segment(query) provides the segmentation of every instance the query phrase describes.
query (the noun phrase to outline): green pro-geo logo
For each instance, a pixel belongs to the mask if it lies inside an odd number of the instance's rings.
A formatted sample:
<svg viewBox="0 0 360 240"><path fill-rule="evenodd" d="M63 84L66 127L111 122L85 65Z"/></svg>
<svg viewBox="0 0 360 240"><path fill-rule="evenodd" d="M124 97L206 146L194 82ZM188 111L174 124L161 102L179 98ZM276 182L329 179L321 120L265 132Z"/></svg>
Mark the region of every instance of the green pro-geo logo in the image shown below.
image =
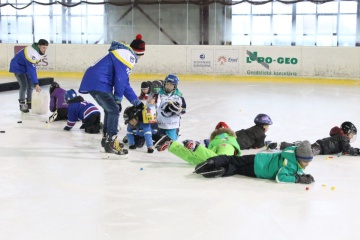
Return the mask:
<svg viewBox="0 0 360 240"><path fill-rule="evenodd" d="M253 52L247 51L248 58L247 56L246 59L246 63L249 63L256 62L260 64L266 68L269 69L269 64L271 64L274 62L278 63L279 64L290 64L294 65L298 63L298 59L297 58L281 57L276 58L268 57L262 57L258 56L257 52Z"/></svg>

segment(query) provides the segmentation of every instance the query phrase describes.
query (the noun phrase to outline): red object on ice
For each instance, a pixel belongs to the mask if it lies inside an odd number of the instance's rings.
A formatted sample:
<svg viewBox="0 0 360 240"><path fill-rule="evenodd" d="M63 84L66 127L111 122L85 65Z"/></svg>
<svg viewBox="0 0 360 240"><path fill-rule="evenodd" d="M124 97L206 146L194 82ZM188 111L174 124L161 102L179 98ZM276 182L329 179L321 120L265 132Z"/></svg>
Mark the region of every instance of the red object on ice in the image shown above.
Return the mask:
<svg viewBox="0 0 360 240"><path fill-rule="evenodd" d="M309 190L309 187L306 187L306 190Z"/></svg>

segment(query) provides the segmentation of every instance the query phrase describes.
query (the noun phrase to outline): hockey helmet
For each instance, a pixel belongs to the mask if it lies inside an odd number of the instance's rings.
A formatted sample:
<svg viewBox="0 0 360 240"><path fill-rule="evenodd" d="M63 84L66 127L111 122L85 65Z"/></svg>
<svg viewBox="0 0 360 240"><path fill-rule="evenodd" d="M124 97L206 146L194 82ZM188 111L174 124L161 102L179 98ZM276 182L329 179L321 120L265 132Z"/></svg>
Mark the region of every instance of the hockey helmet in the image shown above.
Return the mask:
<svg viewBox="0 0 360 240"><path fill-rule="evenodd" d="M164 88L165 92L169 93L170 92L176 89L179 82L179 79L177 75L173 74L168 74L170 75L167 75L164 81ZM173 90L169 90L165 88L166 83L168 83L168 82L174 85L174 89Z"/></svg>
<svg viewBox="0 0 360 240"><path fill-rule="evenodd" d="M254 122L257 125L272 125L273 123L271 119L268 115L264 114L259 114L255 117Z"/></svg>
<svg viewBox="0 0 360 240"><path fill-rule="evenodd" d="M74 98L77 97L77 92L76 94L75 90L71 89L67 91L66 91L64 96L66 101L67 102L68 102Z"/></svg>
<svg viewBox="0 0 360 240"><path fill-rule="evenodd" d="M51 95L52 93L55 89L60 87L58 83L57 82L53 82L50 86L49 91Z"/></svg>
<svg viewBox="0 0 360 240"><path fill-rule="evenodd" d="M129 123L132 119L137 119L135 120L139 121L139 114L141 114L141 110L138 109L134 106L129 106L131 107L127 107L124 112L123 117L125 121L125 125Z"/></svg>
<svg viewBox="0 0 360 240"><path fill-rule="evenodd" d="M353 124L350 122L344 122L341 124L341 128L344 133L347 134L353 133L355 136L357 133L357 129L354 124Z"/></svg>

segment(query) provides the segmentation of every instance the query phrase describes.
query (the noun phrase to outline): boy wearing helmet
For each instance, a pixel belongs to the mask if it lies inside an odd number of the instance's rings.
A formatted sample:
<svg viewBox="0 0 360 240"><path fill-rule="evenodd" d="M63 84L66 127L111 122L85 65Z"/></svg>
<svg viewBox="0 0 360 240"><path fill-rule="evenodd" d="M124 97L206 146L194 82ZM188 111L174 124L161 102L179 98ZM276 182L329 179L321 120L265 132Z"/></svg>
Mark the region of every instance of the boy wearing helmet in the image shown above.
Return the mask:
<svg viewBox="0 0 360 240"><path fill-rule="evenodd" d="M176 141L174 141L166 135L158 141L155 145L158 151L163 151L167 149L172 153L189 163L195 165L203 162L207 160L208 158L219 155L241 156L241 150L236 140L236 136L234 132L223 122L219 122L216 127L214 131L211 133L209 146L207 148L196 141L191 140L187 140L183 141L183 145Z"/></svg>
<svg viewBox="0 0 360 240"><path fill-rule="evenodd" d="M62 120L66 120L67 118L68 110L68 106L65 100L65 96L66 90L62 89L57 82L53 82L50 86L49 90L50 94L50 101L49 108L52 113L53 111L53 114L49 117L49 121L50 123L56 121Z"/></svg>
<svg viewBox="0 0 360 240"><path fill-rule="evenodd" d="M127 140L129 144L129 149L134 149L143 147L145 140L147 147L147 152L149 153L153 153L154 151L153 147L152 130L150 124L146 124L143 122L142 111L133 106L126 108L123 115L125 121L125 125L127 125L128 123L127 130Z"/></svg>
<svg viewBox="0 0 360 240"><path fill-rule="evenodd" d="M309 174L305 174L303 170L309 165L313 158L313 155L310 143L308 141L304 141L297 146L291 146L280 152L261 152L254 155L232 156L228 156L222 155L210 158L203 163L196 166L194 173L200 174L207 178L221 177L231 176L237 174L252 177L275 180L279 183L299 183L310 184L316 180Z"/></svg>
<svg viewBox="0 0 360 240"><path fill-rule="evenodd" d="M169 136L173 140L177 140L178 136L179 129L180 123L180 116L186 112L186 103L181 91L177 88L179 81L178 75L170 74L165 77L163 87L159 91L158 95L159 101L159 105L157 108L157 123L159 131L158 132L159 136L165 135Z"/></svg>
<svg viewBox="0 0 360 240"><path fill-rule="evenodd" d="M236 137L241 149L262 148L263 146L264 148L266 135L265 134L268 130L270 125L274 124L273 123L271 119L268 115L264 114L259 114L255 117L254 121L255 125L254 126L247 129L243 129L236 132ZM269 143L271 144L267 146L271 149L275 149L277 145L276 143Z"/></svg>
<svg viewBox="0 0 360 240"><path fill-rule="evenodd" d="M68 117L67 124L63 129L69 132L79 119L82 121L82 125L79 129L85 129L85 132L90 134L95 133L99 133L101 128L100 120L101 118L101 114L97 107L93 104L89 102L84 100L82 96L78 96L74 89L71 89L65 92L65 99L68 105Z"/></svg>
<svg viewBox="0 0 360 240"><path fill-rule="evenodd" d="M31 108L32 93L34 86L38 93L41 91L38 80L36 69L36 64L41 61L44 54L45 54L48 47L48 41L44 39L40 39L38 42L26 47L18 52L10 62L10 67L9 72L13 72L20 86L19 91L19 100L20 111L24 113L28 113Z"/></svg>
<svg viewBox="0 0 360 240"><path fill-rule="evenodd" d="M353 123L347 121L342 123L340 127L334 126L330 131L330 137L325 138L317 140L314 144L311 145L314 153L314 155L324 155L341 153L355 156L360 155L360 149L351 147L350 143L355 142L357 135L357 129ZM281 142L280 149L283 149L288 146L296 145L298 143L294 143Z"/></svg>

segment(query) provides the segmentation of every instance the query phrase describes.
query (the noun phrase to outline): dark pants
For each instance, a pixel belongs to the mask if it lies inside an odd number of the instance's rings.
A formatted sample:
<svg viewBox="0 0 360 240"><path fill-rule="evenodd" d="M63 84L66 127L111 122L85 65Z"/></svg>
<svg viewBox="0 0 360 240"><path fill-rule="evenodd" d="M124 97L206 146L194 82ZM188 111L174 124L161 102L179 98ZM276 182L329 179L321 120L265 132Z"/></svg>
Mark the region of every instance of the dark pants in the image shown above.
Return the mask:
<svg viewBox="0 0 360 240"><path fill-rule="evenodd" d="M81 128L85 129L85 132L88 133L100 133L101 126L100 125L101 114L99 113L98 113L90 115L88 118L85 119Z"/></svg>
<svg viewBox="0 0 360 240"><path fill-rule="evenodd" d="M254 170L254 163L255 155L233 156L220 155L220 156L215 157L211 158L214 160L216 168L224 167L226 170L223 176L231 176L237 174L252 177L256 177Z"/></svg>
<svg viewBox="0 0 360 240"><path fill-rule="evenodd" d="M60 108L58 109L57 110L57 116L55 120L53 121L66 120L67 120L68 110L67 108Z"/></svg>

